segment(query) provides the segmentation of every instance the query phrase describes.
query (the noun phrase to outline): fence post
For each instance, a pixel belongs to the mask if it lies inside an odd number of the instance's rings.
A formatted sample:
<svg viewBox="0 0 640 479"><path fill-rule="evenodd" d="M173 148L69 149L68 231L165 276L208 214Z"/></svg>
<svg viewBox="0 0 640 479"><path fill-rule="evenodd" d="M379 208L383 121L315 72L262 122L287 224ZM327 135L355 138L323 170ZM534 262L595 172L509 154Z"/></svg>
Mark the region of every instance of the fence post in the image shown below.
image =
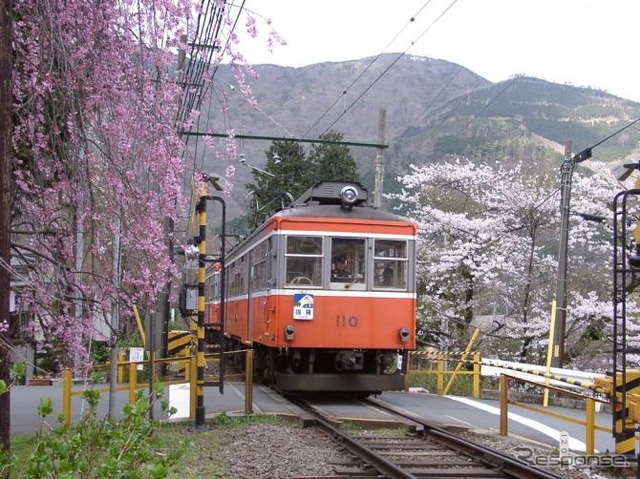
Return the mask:
<svg viewBox="0 0 640 479"><path fill-rule="evenodd" d="M64 420L63 422L64 426L69 426L71 423L71 399L72 377L72 373L70 369L63 369L63 414Z"/></svg>
<svg viewBox="0 0 640 479"><path fill-rule="evenodd" d="M186 352L180 354L184 356L185 359L180 363L178 364L183 364L184 366L184 373L185 381L190 382L191 374L191 362L190 357L191 353L190 349L186 348L182 350Z"/></svg>
<svg viewBox="0 0 640 479"><path fill-rule="evenodd" d="M480 399L481 372L481 362L480 353L475 353L473 357L473 395L474 399Z"/></svg>
<svg viewBox="0 0 640 479"><path fill-rule="evenodd" d="M124 382L124 366L120 364L124 362L125 362L126 356L123 350L119 350L118 352L117 359L118 362L117 367L117 383L121 383Z"/></svg>
<svg viewBox="0 0 640 479"><path fill-rule="evenodd" d="M500 435L504 436L508 436L508 378L505 374L501 374L500 377L499 387L500 399Z"/></svg>
<svg viewBox="0 0 640 479"><path fill-rule="evenodd" d="M245 359L245 414L253 414L253 409L252 407L253 403L253 357L254 353L253 349L247 349Z"/></svg>
<svg viewBox="0 0 640 479"><path fill-rule="evenodd" d="M129 395L128 400L131 405L135 404L136 400L137 375L137 363L129 363L129 388L128 386Z"/></svg>
<svg viewBox="0 0 640 479"><path fill-rule="evenodd" d="M585 454L588 455L593 455L595 448L595 400L592 398L585 398L586 422L586 433L585 444L586 449Z"/></svg>
<svg viewBox="0 0 640 479"><path fill-rule="evenodd" d="M439 396L443 394L444 386L444 354L440 352L437 354L436 367L437 372L436 377L436 392Z"/></svg>

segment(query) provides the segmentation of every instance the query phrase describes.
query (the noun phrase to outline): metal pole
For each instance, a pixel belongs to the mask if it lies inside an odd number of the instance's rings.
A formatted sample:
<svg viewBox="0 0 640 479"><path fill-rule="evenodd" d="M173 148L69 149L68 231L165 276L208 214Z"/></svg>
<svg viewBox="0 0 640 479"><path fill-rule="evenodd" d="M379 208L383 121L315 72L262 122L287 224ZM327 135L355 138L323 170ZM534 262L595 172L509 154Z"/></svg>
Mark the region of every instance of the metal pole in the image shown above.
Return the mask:
<svg viewBox="0 0 640 479"><path fill-rule="evenodd" d="M120 215L116 215L116 228L113 240L112 279L114 289L111 307L111 343L110 368L108 414L108 419L114 419L116 416L116 406L117 388L119 352L118 343L120 331L120 312L119 308L120 276L120 256L121 252L120 233L121 230Z"/></svg>
<svg viewBox="0 0 640 479"><path fill-rule="evenodd" d="M504 436L508 436L508 377L504 374L500 374L499 385L500 409L499 429L500 435Z"/></svg>
<svg viewBox="0 0 640 479"><path fill-rule="evenodd" d="M569 141L565 148L565 159L562 164L561 169L561 220L560 241L558 257L558 268L556 288L556 303L555 314L552 318L553 338L552 344L548 345L552 348L551 361L551 366L561 368L564 354L564 339L566 320L566 303L567 260L570 207L570 201L572 182L572 176L575 165L575 161L571 156L571 144Z"/></svg>
<svg viewBox="0 0 640 479"><path fill-rule="evenodd" d="M205 366L204 347L205 292L206 243L206 227L207 223L206 202L206 197L201 197L197 207L199 218L199 238L198 236L199 250L198 287L197 339L197 368L196 401L195 428L203 428L205 424L204 389L204 370Z"/></svg>
<svg viewBox="0 0 640 479"><path fill-rule="evenodd" d="M384 173L384 162L383 164L384 157L382 148L378 148L376 156L375 175L375 183L374 206L376 208L380 208L382 204L383 185ZM386 109L380 109L379 115L378 138L379 144L383 144L385 140L386 118Z"/></svg>
<svg viewBox="0 0 640 479"><path fill-rule="evenodd" d="M149 411L149 419L154 420L154 406L155 408L154 399L155 401L154 385L156 381L155 356L156 347L155 340L156 331L155 330L155 322L158 316L155 312L149 315L149 374L148 397L150 406Z"/></svg>

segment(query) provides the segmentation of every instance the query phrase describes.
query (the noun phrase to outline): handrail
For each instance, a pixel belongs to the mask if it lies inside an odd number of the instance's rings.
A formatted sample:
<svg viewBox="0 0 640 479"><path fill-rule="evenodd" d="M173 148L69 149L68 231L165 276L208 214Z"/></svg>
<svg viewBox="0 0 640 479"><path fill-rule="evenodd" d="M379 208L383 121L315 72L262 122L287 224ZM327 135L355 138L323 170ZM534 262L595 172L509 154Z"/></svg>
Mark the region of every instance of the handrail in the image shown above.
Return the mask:
<svg viewBox="0 0 640 479"><path fill-rule="evenodd" d="M118 371L128 367L129 379L127 383L116 387L116 391L129 391L128 404L134 404L136 400L136 391L148 387L149 382L138 382L137 365L151 365L156 368L157 364L170 363L185 363L185 375L184 379L161 381L165 385L190 384L190 418L195 419L196 386L197 372L196 366L197 355L175 357L136 361L118 361ZM205 357L216 357L239 354L245 354L245 371L243 375L245 380L245 414L252 414L253 364L253 349L219 353L208 353ZM71 407L72 397L82 395L85 390L73 390L73 373L71 369L62 370L63 384L62 413L64 426L71 425ZM109 392L109 387L98 387L92 389L98 393ZM94 371L109 367L109 363L93 366Z"/></svg>

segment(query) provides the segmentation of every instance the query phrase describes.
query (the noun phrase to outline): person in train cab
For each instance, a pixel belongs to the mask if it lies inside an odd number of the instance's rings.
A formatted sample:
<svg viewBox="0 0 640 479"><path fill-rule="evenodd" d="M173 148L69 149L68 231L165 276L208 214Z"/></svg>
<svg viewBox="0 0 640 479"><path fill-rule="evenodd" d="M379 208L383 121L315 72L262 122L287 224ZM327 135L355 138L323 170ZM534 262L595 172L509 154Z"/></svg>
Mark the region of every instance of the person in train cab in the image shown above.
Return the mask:
<svg viewBox="0 0 640 479"><path fill-rule="evenodd" d="M352 275L346 270L346 260L345 256L341 255L334 258L333 263L333 267L332 271L331 276L332 281L348 281L352 279Z"/></svg>
<svg viewBox="0 0 640 479"><path fill-rule="evenodd" d="M384 269L383 274L382 286L393 286L393 270L389 267L388 267Z"/></svg>

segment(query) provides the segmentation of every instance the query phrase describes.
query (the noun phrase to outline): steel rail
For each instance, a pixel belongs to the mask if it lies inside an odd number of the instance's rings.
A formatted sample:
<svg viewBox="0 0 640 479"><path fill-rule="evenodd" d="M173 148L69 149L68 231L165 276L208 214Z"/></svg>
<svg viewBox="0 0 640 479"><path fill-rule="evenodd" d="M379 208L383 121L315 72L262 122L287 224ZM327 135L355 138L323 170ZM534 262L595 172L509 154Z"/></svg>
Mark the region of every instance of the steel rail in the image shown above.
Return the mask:
<svg viewBox="0 0 640 479"><path fill-rule="evenodd" d="M505 453L500 452L462 438L424 421L421 417L405 411L401 411L376 399L367 399L366 403L423 426L426 436L465 455L478 460L492 467L500 470L510 477L520 479L563 479L562 477L549 471L538 468Z"/></svg>
<svg viewBox="0 0 640 479"><path fill-rule="evenodd" d="M382 457L374 451L355 440L335 427L326 419L324 415L307 402L302 399L292 400L298 407L311 414L317 419L319 425L332 434L335 439L342 443L350 450L359 457L363 459L385 477L393 479L415 479L417 476L411 474Z"/></svg>

